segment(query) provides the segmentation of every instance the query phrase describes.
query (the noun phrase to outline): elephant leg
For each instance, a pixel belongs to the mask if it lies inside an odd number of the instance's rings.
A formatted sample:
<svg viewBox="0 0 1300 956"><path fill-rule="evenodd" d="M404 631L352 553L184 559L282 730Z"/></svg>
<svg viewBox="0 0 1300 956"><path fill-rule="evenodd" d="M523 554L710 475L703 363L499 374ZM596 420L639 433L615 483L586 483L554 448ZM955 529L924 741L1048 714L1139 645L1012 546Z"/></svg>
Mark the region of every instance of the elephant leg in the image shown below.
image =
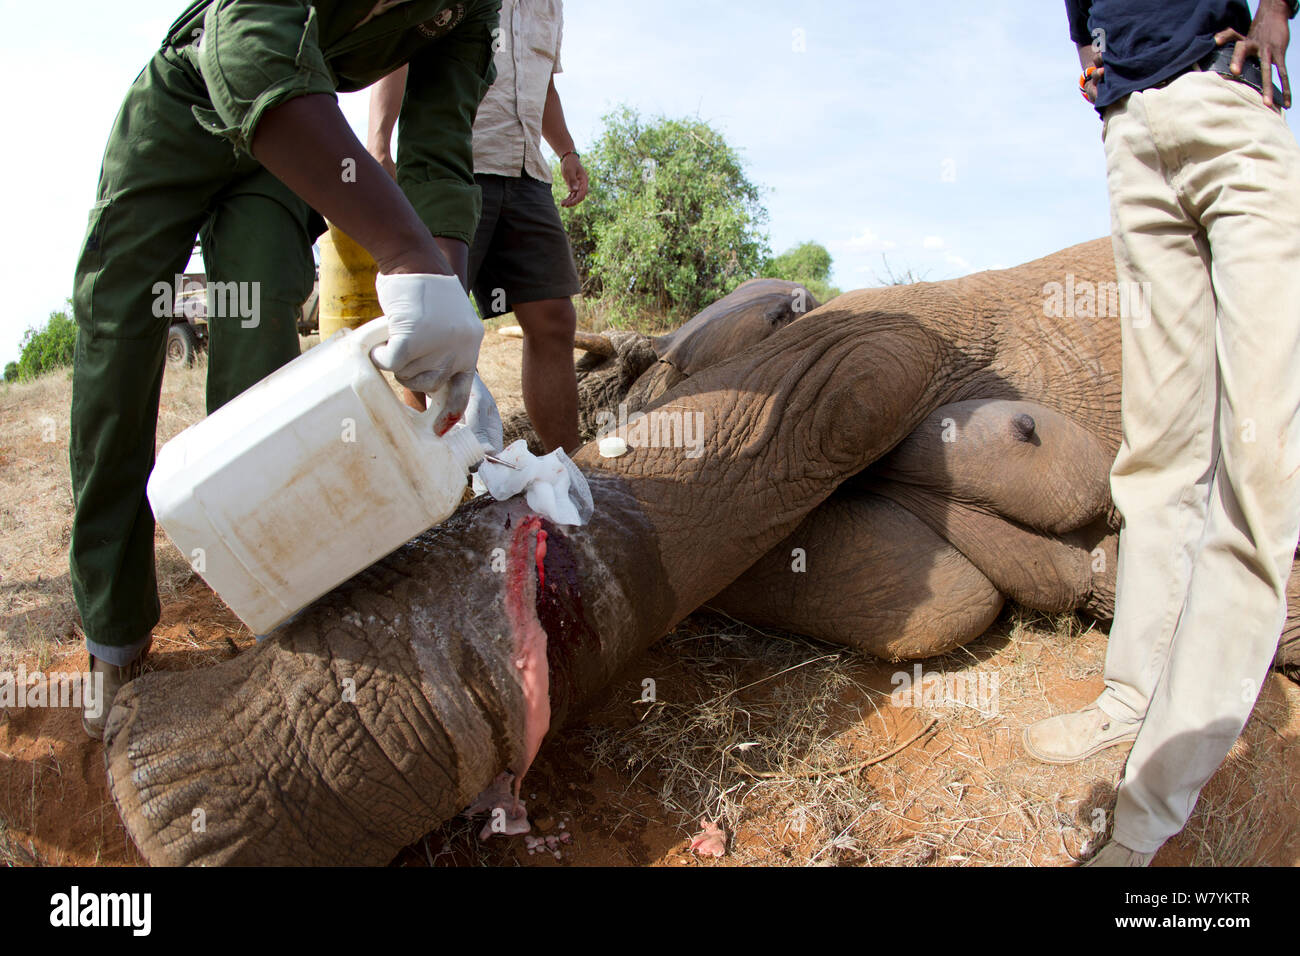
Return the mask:
<svg viewBox="0 0 1300 956"><path fill-rule="evenodd" d="M1063 536L1066 542L1089 554L1090 582L1091 588L1080 609L1100 621L1111 621L1114 616L1119 534L1112 527L1108 516L1095 520L1087 525Z"/></svg>
<svg viewBox="0 0 1300 956"><path fill-rule="evenodd" d="M768 337L819 306L815 297L802 285L782 280L752 279L708 307L672 333L652 339L627 331L614 331L601 335L578 332L574 346L588 353L576 364L579 386L579 432L585 443L608 430L610 418L619 419L620 406L630 415L647 407L690 375L719 364ZM503 420L507 443L523 437L536 452L540 450L526 414L519 411Z"/></svg>
<svg viewBox="0 0 1300 956"><path fill-rule="evenodd" d="M1037 403L1006 400L973 400L943 405L934 411L892 452L807 518L798 530L710 603L755 626L778 627L858 648L886 658L922 657L942 652L977 637L994 620L1005 595L1035 610L1064 611L1082 607L1103 620L1113 616L1116 537L1107 527L1109 455L1095 437L1063 415ZM795 572L798 547L806 554L808 572Z"/></svg>
<svg viewBox="0 0 1300 956"><path fill-rule="evenodd" d="M642 410L654 403L671 389L675 387L686 377L678 368L666 362L660 361L650 367L632 384L622 402L628 410L629 414Z"/></svg>
<svg viewBox="0 0 1300 956"><path fill-rule="evenodd" d="M903 507L875 494L840 492L816 509L794 532L706 605L758 627L777 628L851 647L889 660L922 658L940 654L976 638L990 626L1003 606L1003 596L975 566Z"/></svg>
<svg viewBox="0 0 1300 956"><path fill-rule="evenodd" d="M1056 536L1033 530L999 515L986 513L917 488L892 482L880 482L875 487L879 493L904 507L962 554L991 581L1003 595L1028 607L1050 613L1072 610L1081 606L1092 591L1092 556L1079 545Z"/></svg>

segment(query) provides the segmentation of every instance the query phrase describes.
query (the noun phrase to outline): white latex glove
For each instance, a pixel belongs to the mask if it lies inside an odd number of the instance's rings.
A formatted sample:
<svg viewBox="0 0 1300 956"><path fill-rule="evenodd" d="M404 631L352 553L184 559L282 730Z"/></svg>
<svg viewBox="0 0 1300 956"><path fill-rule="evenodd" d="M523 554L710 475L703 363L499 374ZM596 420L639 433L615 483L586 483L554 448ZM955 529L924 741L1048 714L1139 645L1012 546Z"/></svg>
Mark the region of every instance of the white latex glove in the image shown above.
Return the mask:
<svg viewBox="0 0 1300 956"><path fill-rule="evenodd" d="M486 451L492 453L499 451L503 445L503 428L500 414L494 399L481 377L475 374L469 400L465 411L464 420Z"/></svg>
<svg viewBox="0 0 1300 956"><path fill-rule="evenodd" d="M434 430L443 435L463 415L472 388L483 329L461 284L455 276L427 274L381 275L376 278L377 298L390 327L388 341L372 350L371 357L377 367L394 373L400 384L414 391L431 394L449 385Z"/></svg>

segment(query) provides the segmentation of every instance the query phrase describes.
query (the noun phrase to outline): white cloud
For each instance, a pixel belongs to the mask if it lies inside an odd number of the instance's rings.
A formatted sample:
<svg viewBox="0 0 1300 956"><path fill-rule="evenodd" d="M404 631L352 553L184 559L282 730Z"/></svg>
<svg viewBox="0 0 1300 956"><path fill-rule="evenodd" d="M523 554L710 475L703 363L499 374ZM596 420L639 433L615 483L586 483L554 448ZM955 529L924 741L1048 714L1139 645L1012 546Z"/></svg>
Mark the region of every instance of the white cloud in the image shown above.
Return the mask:
<svg viewBox="0 0 1300 956"><path fill-rule="evenodd" d="M883 239L867 226L858 234L846 240L832 240L827 244L828 248L832 253L839 252L849 254L857 254L889 251L897 247L897 242Z"/></svg>
<svg viewBox="0 0 1300 956"><path fill-rule="evenodd" d="M967 273L972 272L974 267L966 260L960 256L951 253L947 253L944 258L947 263Z"/></svg>
<svg viewBox="0 0 1300 956"><path fill-rule="evenodd" d="M945 242L943 238L939 236L928 236L924 238L922 245L926 250L938 250L945 248Z"/></svg>

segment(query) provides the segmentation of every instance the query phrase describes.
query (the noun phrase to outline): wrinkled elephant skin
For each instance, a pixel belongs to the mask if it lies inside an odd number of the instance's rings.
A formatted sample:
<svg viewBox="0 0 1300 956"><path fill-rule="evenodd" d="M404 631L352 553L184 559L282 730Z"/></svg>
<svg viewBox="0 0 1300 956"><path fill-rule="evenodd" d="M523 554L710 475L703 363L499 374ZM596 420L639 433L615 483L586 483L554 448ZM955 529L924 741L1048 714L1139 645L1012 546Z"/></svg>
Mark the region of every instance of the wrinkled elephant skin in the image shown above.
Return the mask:
<svg viewBox="0 0 1300 956"><path fill-rule="evenodd" d="M922 656L971 639L986 628L1007 596L1038 606L1108 613L1115 538L1104 473L1119 440L1118 319L1049 318L1043 306L1045 284L1065 278L1114 281L1108 243L1098 241L1010 270L939 283L851 292L805 315L779 305L792 288L738 289L746 308L721 307L689 333L656 340L616 332L606 353L585 358L587 438L597 413L617 402L702 423L703 454L669 443L636 443L622 458L602 459L590 443L574 457L591 479L596 517L583 529L538 524L522 504L477 501L326 596L255 648L208 670L150 673L125 688L110 716L104 740L111 790L130 834L151 864L379 864L468 805L506 769L526 770L538 731L517 662L522 640L542 635L551 730L686 615L710 601L756 619L893 657ZM541 530L547 535L539 567L527 560ZM805 551L807 574L789 569L795 548Z"/></svg>

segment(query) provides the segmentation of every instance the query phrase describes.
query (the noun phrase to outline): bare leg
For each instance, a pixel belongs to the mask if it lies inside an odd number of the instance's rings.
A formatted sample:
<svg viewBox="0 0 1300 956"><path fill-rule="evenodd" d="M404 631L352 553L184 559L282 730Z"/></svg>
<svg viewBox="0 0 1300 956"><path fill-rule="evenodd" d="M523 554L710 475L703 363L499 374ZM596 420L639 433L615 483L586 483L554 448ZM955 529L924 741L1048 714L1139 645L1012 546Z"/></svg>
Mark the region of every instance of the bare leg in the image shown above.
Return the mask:
<svg viewBox="0 0 1300 956"><path fill-rule="evenodd" d="M513 304L513 311L524 333L522 379L524 403L533 427L547 452L560 446L570 453L580 446L577 412L577 386L573 355L573 347L577 313L569 298Z"/></svg>

